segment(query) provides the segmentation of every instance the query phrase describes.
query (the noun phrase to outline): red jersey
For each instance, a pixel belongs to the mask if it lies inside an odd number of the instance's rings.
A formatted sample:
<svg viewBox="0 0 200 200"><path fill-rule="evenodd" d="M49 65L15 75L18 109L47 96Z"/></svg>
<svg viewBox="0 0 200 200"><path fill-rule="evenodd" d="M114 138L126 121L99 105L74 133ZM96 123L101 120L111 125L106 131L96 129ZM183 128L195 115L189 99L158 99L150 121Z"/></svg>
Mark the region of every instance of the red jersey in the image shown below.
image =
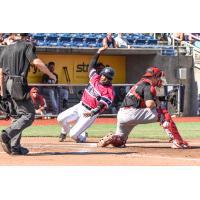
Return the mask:
<svg viewBox="0 0 200 200"><path fill-rule="evenodd" d="M100 77L102 76L97 74L95 69L92 69L90 72L90 76L89 74L90 80L88 85L85 89L81 100L82 100L83 103L92 109L96 108L99 102L103 103L105 105L103 109L99 112L101 112L110 107L114 98L114 91L112 85L102 85L100 82Z"/></svg>

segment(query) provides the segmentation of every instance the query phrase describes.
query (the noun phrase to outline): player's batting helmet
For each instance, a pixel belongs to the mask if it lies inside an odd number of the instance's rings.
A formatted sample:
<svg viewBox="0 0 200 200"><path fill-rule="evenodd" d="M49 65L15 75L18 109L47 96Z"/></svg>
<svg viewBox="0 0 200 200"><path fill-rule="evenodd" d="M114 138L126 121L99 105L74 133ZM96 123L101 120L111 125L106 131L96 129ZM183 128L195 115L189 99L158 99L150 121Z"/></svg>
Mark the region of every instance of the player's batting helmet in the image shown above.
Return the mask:
<svg viewBox="0 0 200 200"><path fill-rule="evenodd" d="M104 75L106 77L110 80L112 80L115 74L115 72L113 68L111 67L106 67L101 71L100 75Z"/></svg>

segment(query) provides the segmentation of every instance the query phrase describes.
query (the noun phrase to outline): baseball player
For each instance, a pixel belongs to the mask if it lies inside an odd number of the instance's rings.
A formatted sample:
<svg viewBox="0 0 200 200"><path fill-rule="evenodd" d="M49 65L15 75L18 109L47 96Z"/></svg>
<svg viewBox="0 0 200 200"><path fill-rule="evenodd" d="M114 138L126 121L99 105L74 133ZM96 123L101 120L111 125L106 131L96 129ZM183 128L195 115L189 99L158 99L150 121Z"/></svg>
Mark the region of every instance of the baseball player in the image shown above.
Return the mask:
<svg viewBox="0 0 200 200"><path fill-rule="evenodd" d="M116 147L124 147L131 131L136 125L141 124L145 124L159 121L164 130L169 136L171 140L172 144L171 148L182 148L180 149L190 148L187 142L183 140L176 126L167 110L156 100L156 87L162 87L162 79L164 74L159 68L155 67L149 67L146 71L141 80L134 85L130 90L125 97L120 109L119 110L117 116L117 128L114 134L111 133L101 139L97 145L97 146L101 147L105 147L110 144Z"/></svg>
<svg viewBox="0 0 200 200"><path fill-rule="evenodd" d="M62 126L60 137L60 142L64 141L68 133L70 137L77 142L86 142L86 137L85 130L90 127L98 116L98 115L111 106L112 102L114 98L114 93L112 85L112 80L114 76L114 72L113 68L109 67L103 68L99 75L94 67L99 66L97 62L101 52L107 48L103 47L98 50L98 51L94 56L91 61L89 65L89 79L90 77L89 83L86 89L84 90L81 101L76 105L59 114L57 118L58 122ZM70 122L76 121L75 125L70 129Z"/></svg>

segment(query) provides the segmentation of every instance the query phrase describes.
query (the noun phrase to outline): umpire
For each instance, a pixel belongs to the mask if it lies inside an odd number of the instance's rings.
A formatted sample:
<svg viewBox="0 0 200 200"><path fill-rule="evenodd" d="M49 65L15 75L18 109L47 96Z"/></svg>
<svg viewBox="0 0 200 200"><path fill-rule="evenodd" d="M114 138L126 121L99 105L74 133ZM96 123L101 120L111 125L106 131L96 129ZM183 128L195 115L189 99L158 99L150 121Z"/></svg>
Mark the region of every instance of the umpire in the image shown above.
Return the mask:
<svg viewBox="0 0 200 200"><path fill-rule="evenodd" d="M36 53L36 49L33 44L27 41L28 33L19 33L19 39L14 43L5 47L2 51L0 57L0 81L1 95L2 99L8 103L12 102L12 113L8 113L13 118L12 123L9 127L2 131L0 141L5 152L11 155L26 155L30 151L26 148L22 147L20 143L22 131L33 123L35 115L35 112L33 104L29 94L29 88L27 82L27 76L30 64L34 64L39 70L48 75L56 82L56 77L52 74L41 60L37 57Z"/></svg>

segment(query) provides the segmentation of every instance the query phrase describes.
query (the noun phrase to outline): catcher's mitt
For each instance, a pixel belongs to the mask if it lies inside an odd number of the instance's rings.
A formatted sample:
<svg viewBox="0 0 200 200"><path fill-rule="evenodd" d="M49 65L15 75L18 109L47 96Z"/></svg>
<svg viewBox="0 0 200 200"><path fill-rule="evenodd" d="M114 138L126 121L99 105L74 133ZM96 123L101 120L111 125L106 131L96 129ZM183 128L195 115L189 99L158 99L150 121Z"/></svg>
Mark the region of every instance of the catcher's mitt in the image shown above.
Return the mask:
<svg viewBox="0 0 200 200"><path fill-rule="evenodd" d="M105 147L112 143L112 141L113 133L111 132L102 138L100 140L97 144L97 147Z"/></svg>
<svg viewBox="0 0 200 200"><path fill-rule="evenodd" d="M114 135L112 132L110 133L109 134L105 136L101 139L100 140L97 145L97 147L105 147L111 144L112 145L115 147L125 147L126 141L127 140L124 140L121 136L117 135Z"/></svg>

